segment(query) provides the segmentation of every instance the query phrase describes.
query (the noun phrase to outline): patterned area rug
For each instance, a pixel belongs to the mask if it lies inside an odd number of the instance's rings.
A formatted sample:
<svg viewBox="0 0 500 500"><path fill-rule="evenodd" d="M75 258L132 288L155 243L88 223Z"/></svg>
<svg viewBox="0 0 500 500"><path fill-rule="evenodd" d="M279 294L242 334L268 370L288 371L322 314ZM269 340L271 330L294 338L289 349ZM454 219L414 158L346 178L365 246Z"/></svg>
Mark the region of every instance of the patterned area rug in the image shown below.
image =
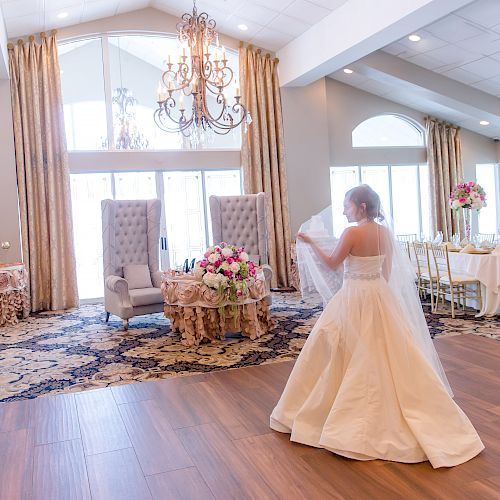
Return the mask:
<svg viewBox="0 0 500 500"><path fill-rule="evenodd" d="M64 314L48 313L36 314L15 326L0 328L0 401L4 402L36 397L42 395L99 388L111 385L143 381L281 361L296 358L322 309L320 304L304 302L297 293L274 293L272 312L278 326L270 333L254 341L244 338L233 338L189 348L181 345L179 335L170 333L169 322L160 314L133 318L130 322L130 329L126 332L121 329L121 321L112 317L108 325L104 321L103 305L86 305ZM467 333L491 337L500 340L500 319L476 319L472 310L453 319L447 312L437 315L429 315L429 306L424 307L432 335L458 335Z"/></svg>

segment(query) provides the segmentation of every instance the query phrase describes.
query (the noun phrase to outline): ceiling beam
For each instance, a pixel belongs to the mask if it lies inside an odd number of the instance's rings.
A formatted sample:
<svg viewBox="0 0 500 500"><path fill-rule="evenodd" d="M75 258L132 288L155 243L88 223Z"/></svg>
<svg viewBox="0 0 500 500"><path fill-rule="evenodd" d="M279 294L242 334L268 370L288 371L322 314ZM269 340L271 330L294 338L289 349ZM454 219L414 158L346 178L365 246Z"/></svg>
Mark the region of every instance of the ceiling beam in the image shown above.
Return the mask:
<svg viewBox="0 0 500 500"><path fill-rule="evenodd" d="M500 126L500 101L497 97L406 61L381 51L366 56L355 64L356 71L371 79L387 85L397 90L399 94L406 93L409 100L421 99L435 103L479 120L487 120Z"/></svg>
<svg viewBox="0 0 500 500"><path fill-rule="evenodd" d="M284 86L299 86L306 85L339 69L411 33L472 2L474 0L379 0L375 1L357 0L349 0L297 38L278 51L280 83Z"/></svg>
<svg viewBox="0 0 500 500"><path fill-rule="evenodd" d="M1 9L0 10L0 79L9 79L8 51L7 46L7 34L4 21L3 16Z"/></svg>

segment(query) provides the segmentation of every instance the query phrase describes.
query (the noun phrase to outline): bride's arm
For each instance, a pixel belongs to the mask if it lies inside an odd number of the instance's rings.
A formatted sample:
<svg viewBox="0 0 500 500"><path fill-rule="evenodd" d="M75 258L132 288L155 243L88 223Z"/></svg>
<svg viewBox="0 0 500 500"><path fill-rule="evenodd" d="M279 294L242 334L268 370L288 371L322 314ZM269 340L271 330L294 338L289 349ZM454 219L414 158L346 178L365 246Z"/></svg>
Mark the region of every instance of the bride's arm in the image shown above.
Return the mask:
<svg viewBox="0 0 500 500"><path fill-rule="evenodd" d="M336 247L331 255L326 254L315 241L305 233L298 233L297 238L311 245L311 246L315 253L322 262L333 270L335 270L345 259L350 252L353 245L353 228L347 228L343 233Z"/></svg>

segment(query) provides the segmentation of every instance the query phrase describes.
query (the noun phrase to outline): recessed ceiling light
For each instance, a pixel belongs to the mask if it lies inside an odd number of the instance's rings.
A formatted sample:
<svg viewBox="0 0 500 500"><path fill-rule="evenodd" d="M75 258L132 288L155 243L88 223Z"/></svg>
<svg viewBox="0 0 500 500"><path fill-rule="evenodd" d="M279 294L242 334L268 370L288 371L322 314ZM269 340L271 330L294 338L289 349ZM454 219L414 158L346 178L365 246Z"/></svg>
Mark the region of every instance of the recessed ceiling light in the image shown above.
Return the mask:
<svg viewBox="0 0 500 500"><path fill-rule="evenodd" d="M248 30L248 26L244 24L239 24L237 27L241 30L243 31L247 31Z"/></svg>
<svg viewBox="0 0 500 500"><path fill-rule="evenodd" d="M67 17L68 17L68 12L61 12L56 16L60 19L63 19Z"/></svg>
<svg viewBox="0 0 500 500"><path fill-rule="evenodd" d="M345 68L344 67L343 72L347 74L352 74L353 72L353 70L349 68Z"/></svg>
<svg viewBox="0 0 500 500"><path fill-rule="evenodd" d="M411 34L413 35L408 36L408 39L413 42L417 42L421 40L421 38L420 36L416 34Z"/></svg>
<svg viewBox="0 0 500 500"><path fill-rule="evenodd" d="M485 120L482 120L478 123L480 123L480 125L486 126L490 124L490 122Z"/></svg>

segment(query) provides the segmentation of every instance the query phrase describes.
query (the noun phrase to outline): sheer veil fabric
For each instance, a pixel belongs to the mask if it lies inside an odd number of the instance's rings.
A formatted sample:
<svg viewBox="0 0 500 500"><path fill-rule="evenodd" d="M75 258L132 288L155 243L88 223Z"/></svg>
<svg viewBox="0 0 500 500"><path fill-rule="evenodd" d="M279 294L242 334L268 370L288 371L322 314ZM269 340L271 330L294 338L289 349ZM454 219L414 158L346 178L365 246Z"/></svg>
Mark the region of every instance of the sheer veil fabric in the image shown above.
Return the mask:
<svg viewBox="0 0 500 500"><path fill-rule="evenodd" d="M326 305L307 339L293 368L282 395L270 417L270 427L277 431L289 433L292 441L326 449L340 455L359 460L382 459L406 463L413 463L429 460L433 467L454 466L475 457L484 447L472 424L454 401L450 387L431 339L414 282L414 272L407 255L402 252L387 224L378 221L377 229L379 252L370 256L347 255L341 270L332 271L321 263L309 247L300 243L297 252L302 290L305 296L319 295ZM332 235L331 209L327 209L302 227L327 253L331 253L338 242Z"/></svg>
<svg viewBox="0 0 500 500"><path fill-rule="evenodd" d="M379 209L384 219L379 224L387 230L385 234L389 235L388 245L390 249L391 257L389 286L392 292L391 296L397 300L394 306L399 308L402 314L406 318L410 330L416 343L447 388L448 392L452 395L452 391L432 341L415 284L416 275L413 266L397 241L393 233L390 220L383 209ZM300 280L301 292L304 298L322 297L324 307L340 289L342 285L344 272L343 265L334 271L320 261L310 246L299 240L297 240L297 257ZM328 254L332 254L339 240L334 236L332 212L332 207L330 206L301 225L300 231L310 235Z"/></svg>

